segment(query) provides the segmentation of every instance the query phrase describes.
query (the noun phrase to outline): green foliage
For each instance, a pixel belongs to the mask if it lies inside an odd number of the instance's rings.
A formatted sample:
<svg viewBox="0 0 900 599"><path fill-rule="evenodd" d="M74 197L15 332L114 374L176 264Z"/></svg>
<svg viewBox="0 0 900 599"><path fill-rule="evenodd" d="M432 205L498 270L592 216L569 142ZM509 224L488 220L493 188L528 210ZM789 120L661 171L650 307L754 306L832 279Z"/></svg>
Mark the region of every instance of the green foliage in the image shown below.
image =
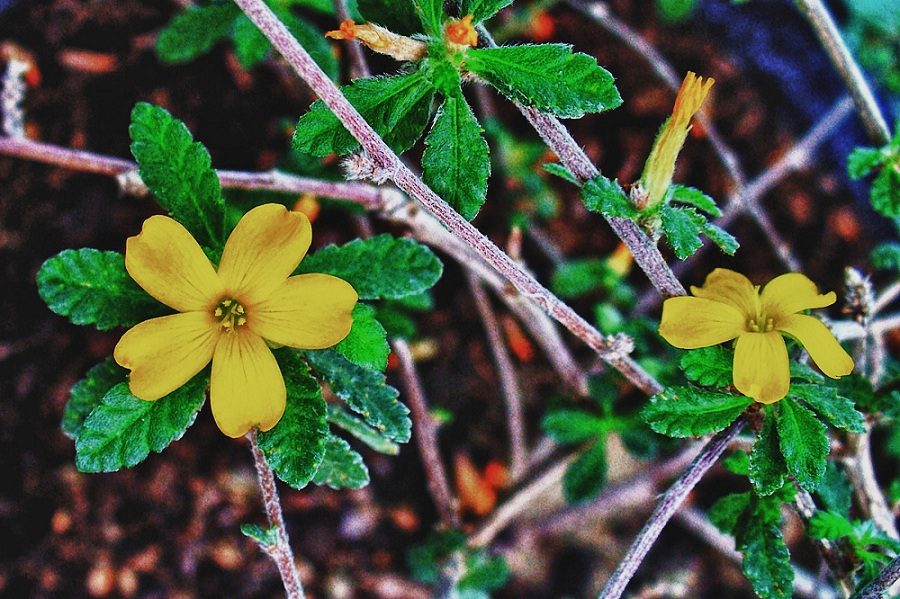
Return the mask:
<svg viewBox="0 0 900 599"><path fill-rule="evenodd" d="M298 490L305 487L317 471L325 453L325 442L328 435L328 427L326 419L326 405L317 381L310 375L308 367L294 351L280 350L275 353L284 379L287 392L287 401L285 411L280 421L271 430L258 433L258 444L277 476L287 484Z"/></svg>
<svg viewBox="0 0 900 599"><path fill-rule="evenodd" d="M810 521L808 531L811 537L815 539L826 539L832 541L843 541L849 546L862 566L863 584L877 575L882 568L900 551L900 543L890 538L876 527L872 521L850 520L839 514L832 512L817 512Z"/></svg>
<svg viewBox="0 0 900 599"><path fill-rule="evenodd" d="M399 455L399 446L385 437L362 421L337 405L328 405L327 420L332 424L342 429L377 452L389 455Z"/></svg>
<svg viewBox="0 0 900 599"><path fill-rule="evenodd" d="M124 256L118 253L85 248L78 250L65 250L44 262L36 276L39 294L51 310L78 325L93 325L102 331L117 327L130 327L146 319L171 312L171 310L150 296L133 281L125 269Z"/></svg>
<svg viewBox="0 0 900 599"><path fill-rule="evenodd" d="M406 151L421 137L429 119L434 90L424 70L416 70L409 73L383 77L360 78L341 88L347 99L393 150L399 153ZM343 126L339 120L321 100L316 100L306 114L300 117L293 138L293 145L296 150L318 157L323 157L332 154L344 155L359 149L359 144Z"/></svg>
<svg viewBox="0 0 900 599"><path fill-rule="evenodd" d="M855 409L853 400L838 394L838 389L820 384L793 384L790 389L790 396L803 402L811 408L821 417L835 427L853 433L865 433L865 417Z"/></svg>
<svg viewBox="0 0 900 599"><path fill-rule="evenodd" d="M612 75L597 64L593 57L580 53L573 53L571 46L563 44L542 44L473 49L468 51L466 67L484 79L512 100L564 118L579 118L589 113L594 113L618 107L622 103Z"/></svg>
<svg viewBox="0 0 900 599"><path fill-rule="evenodd" d="M870 260L876 269L900 272L900 244L896 243L887 243L877 246L870 255Z"/></svg>
<svg viewBox="0 0 900 599"><path fill-rule="evenodd" d="M848 158L847 172L851 178L857 180L863 178L885 163L886 157L884 153L879 149L866 147L858 147L853 150Z"/></svg>
<svg viewBox="0 0 900 599"><path fill-rule="evenodd" d="M277 544L278 540L278 528L274 526L264 528L255 524L242 524L240 528L242 533L255 541L263 548L271 547Z"/></svg>
<svg viewBox="0 0 900 599"><path fill-rule="evenodd" d="M598 212L609 218L625 218L634 219L639 215L638 210L626 195L617 181L608 179L602 175L598 175L585 183L581 191L582 199L587 209L594 212Z"/></svg>
<svg viewBox="0 0 900 599"><path fill-rule="evenodd" d="M235 46L235 55L243 68L250 69L264 61L271 47L266 37L246 15L240 14L233 22L232 36Z"/></svg>
<svg viewBox="0 0 900 599"><path fill-rule="evenodd" d="M825 474L816 492L824 504L827 510L848 518L852 502L853 490L851 484L847 476L836 462L828 461Z"/></svg>
<svg viewBox="0 0 900 599"><path fill-rule="evenodd" d="M547 172L560 178L567 182L578 185L580 180L564 165L560 163L552 162L550 163L546 163L542 165Z"/></svg>
<svg viewBox="0 0 900 599"><path fill-rule="evenodd" d="M874 209L881 214L889 218L895 218L900 217L900 172L897 171L900 166L886 166L874 180L871 191L871 202ZM900 159L897 159L897 165L900 165Z"/></svg>
<svg viewBox="0 0 900 599"><path fill-rule="evenodd" d="M513 3L513 0L463 0L460 15L473 15L475 24L480 23L490 18L507 6Z"/></svg>
<svg viewBox="0 0 900 599"><path fill-rule="evenodd" d="M729 534L733 534L739 523L740 518L750 505L752 494L748 492L736 493L727 495L719 499L709 510L708 517L713 524L722 531Z"/></svg>
<svg viewBox="0 0 900 599"><path fill-rule="evenodd" d="M663 21L674 24L688 20L693 14L698 4L698 0L656 0L656 7L659 14Z"/></svg>
<svg viewBox="0 0 900 599"><path fill-rule="evenodd" d="M683 260L693 254L703 245L699 235L704 234L726 254L733 255L739 247L737 240L727 232L710 222L692 207L677 207L670 204L663 204L660 209L660 223L669 243L675 252L676 257Z"/></svg>
<svg viewBox="0 0 900 599"><path fill-rule="evenodd" d="M429 248L410 239L393 237L387 233L367 239L357 239L341 246L330 245L305 258L301 263L297 273L327 273L343 279L352 285L361 299L400 299L422 293L434 285L442 275L443 265Z"/></svg>
<svg viewBox="0 0 900 599"><path fill-rule="evenodd" d="M692 387L669 387L650 398L650 402L642 410L641 415L655 432L672 437L683 437L700 436L719 431L731 424L753 401L743 396L705 390Z"/></svg>
<svg viewBox="0 0 900 599"><path fill-rule="evenodd" d="M315 371L321 375L329 384L334 394L347 403L352 410L362 416L366 422L390 440L403 443L409 440L411 427L408 408L397 399L399 394L396 389L386 384L385 377L379 372L355 365L333 350L305 351L305 357Z"/></svg>
<svg viewBox="0 0 900 599"><path fill-rule="evenodd" d="M352 363L374 370L383 371L386 367L390 348L388 344L385 329L376 318L374 308L362 303L357 303L352 312L353 323L349 334L333 348Z"/></svg>
<svg viewBox="0 0 900 599"><path fill-rule="evenodd" d="M433 35L440 35L442 28L442 23L444 14L443 9L443 0L412 0L417 14L424 28L426 33Z"/></svg>
<svg viewBox="0 0 900 599"><path fill-rule="evenodd" d="M103 397L100 403L85 420L76 440L76 467L83 472L111 472L134 466L145 459L151 451L159 453L171 443L179 439L194 421L205 400L209 380L207 372L198 375L179 389L156 401L144 401L131 394L127 383L120 383L112 387Z"/></svg>
<svg viewBox="0 0 900 599"><path fill-rule="evenodd" d="M826 460L829 450L829 443L825 427L810 410L789 397L775 404L776 421L781 450L788 471L805 490L814 491L825 472Z"/></svg>
<svg viewBox="0 0 900 599"><path fill-rule="evenodd" d="M156 44L156 52L160 59L169 63L185 63L208 51L218 42L225 38L231 33L234 21L241 13L237 6L230 2L205 6L192 6L175 16L159 33Z"/></svg>
<svg viewBox="0 0 900 599"><path fill-rule="evenodd" d="M851 47L854 57L858 58L866 73L895 94L900 92L900 53L897 48L900 43L900 18L894 6L881 0L848 0L843 3L848 8L849 16L843 32Z"/></svg>
<svg viewBox="0 0 900 599"><path fill-rule="evenodd" d="M542 421L542 428L550 438L559 443L564 444L580 443L593 438L605 431L603 419L583 411L571 409L562 409L549 412Z"/></svg>
<svg viewBox="0 0 900 599"><path fill-rule="evenodd" d="M485 200L491 168L488 145L483 136L481 127L460 91L447 97L437 115L433 128L425 140L426 148L422 158L423 175L426 183L466 219L471 220L477 215Z"/></svg>
<svg viewBox="0 0 900 599"><path fill-rule="evenodd" d="M712 387L729 387L732 383L733 352L721 346L712 346L685 352L680 359L680 367L688 379L703 386Z"/></svg>
<svg viewBox="0 0 900 599"><path fill-rule="evenodd" d="M567 468L563 478L563 488L566 499L571 503L578 503L595 498L606 483L607 468L606 449L606 437L604 435L595 442L574 461Z"/></svg>
<svg viewBox="0 0 900 599"><path fill-rule="evenodd" d="M713 217L718 217L722 216L722 212L718 207L715 200L700 190L692 187L675 184L670 186L669 192L670 196L669 201L690 206Z"/></svg>
<svg viewBox="0 0 900 599"><path fill-rule="evenodd" d="M777 430L775 410L770 406L766 405L763 424L749 458L749 477L758 495L767 496L782 488L788 474L786 465L781 452Z"/></svg>
<svg viewBox="0 0 900 599"><path fill-rule="evenodd" d="M620 277L610 269L605 261L596 259L580 259L566 262L558 266L551 279L551 287L556 294L564 298L573 298L582 296L599 289L605 288L620 281Z"/></svg>
<svg viewBox="0 0 900 599"><path fill-rule="evenodd" d="M420 23L417 17L411 0L357 0L358 9L365 20L382 25L394 32L404 35L410 35L421 31Z"/></svg>
<svg viewBox="0 0 900 599"><path fill-rule="evenodd" d="M349 443L342 439L333 435L328 435L325 440L324 453L322 460L312 480L316 485L326 485L333 489L359 489L365 487L369 482L368 470L365 465L362 456L350 447Z"/></svg>
<svg viewBox="0 0 900 599"><path fill-rule="evenodd" d="M73 440L77 438L87 417L101 402L105 394L114 386L126 380L126 370L118 366L112 358L107 358L106 360L95 366L86 373L85 377L73 386L63 414L61 426L64 433Z"/></svg>
<svg viewBox="0 0 900 599"><path fill-rule="evenodd" d="M137 161L141 178L163 208L190 231L200 244L215 249L221 248L224 244L224 203L217 173L212 167L209 153L200 143L195 141L184 123L174 118L162 108L141 102L132 111L129 132L132 140L131 151Z"/></svg>
<svg viewBox="0 0 900 599"><path fill-rule="evenodd" d="M437 585L442 582L444 571L450 561L460 560L464 567L463 572L451 593L452 596L468 599L489 599L489 592L500 588L505 584L508 577L508 568L504 559L498 556L491 556L486 550L469 548L464 534L456 529L442 532L435 532L422 544L411 549L408 555L409 566L414 578L426 584Z"/></svg>
<svg viewBox="0 0 900 599"><path fill-rule="evenodd" d="M874 209L882 215L888 218L895 218L900 217L900 131L898 131L890 143L882 148L856 148L851 154L848 161L848 174L855 179L859 179L871 175L875 176L871 189L870 200Z"/></svg>

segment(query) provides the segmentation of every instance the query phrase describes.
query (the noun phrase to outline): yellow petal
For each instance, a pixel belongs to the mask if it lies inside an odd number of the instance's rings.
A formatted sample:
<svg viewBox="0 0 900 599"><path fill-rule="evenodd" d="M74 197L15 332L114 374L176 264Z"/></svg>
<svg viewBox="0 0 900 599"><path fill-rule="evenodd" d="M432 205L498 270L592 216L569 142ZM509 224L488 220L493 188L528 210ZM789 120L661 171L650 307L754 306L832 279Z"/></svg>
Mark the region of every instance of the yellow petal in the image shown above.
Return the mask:
<svg viewBox="0 0 900 599"><path fill-rule="evenodd" d="M218 273L228 292L246 306L263 300L289 277L305 255L311 243L312 233L308 218L302 213L289 211L280 204L265 204L251 210L243 216L226 242L220 263Z"/></svg>
<svg viewBox="0 0 900 599"><path fill-rule="evenodd" d="M344 280L325 274L305 274L289 278L263 302L258 304L249 312L247 325L257 334L272 342L292 347L306 349L320 349L333 346L342 340L348 334L352 324L351 313L358 297L352 286Z"/></svg>
<svg viewBox="0 0 900 599"><path fill-rule="evenodd" d="M728 304L696 297L682 296L668 299L664 301L659 333L673 346L685 349L692 349L716 345L735 338L743 332L745 327L745 317L735 308Z"/></svg>
<svg viewBox="0 0 900 599"><path fill-rule="evenodd" d="M127 239L125 265L129 274L145 291L161 302L180 312L210 310L220 298L223 288L212 265L190 233L178 222L166 216L157 215L149 218L144 222L141 233Z"/></svg>
<svg viewBox="0 0 900 599"><path fill-rule="evenodd" d="M276 425L283 415L286 399L286 389L280 369L272 353L261 337L243 327L234 332L222 335L213 357L210 398L213 416L220 430L226 435L233 438L240 437L256 427L263 431L269 430Z"/></svg>
<svg viewBox="0 0 900 599"><path fill-rule="evenodd" d="M833 291L826 294L820 294L816 285L804 275L799 273L787 273L771 280L763 289L761 296L763 311L769 318L774 318L777 324L780 317L796 313L802 310L820 308L833 304L836 300L836 295Z"/></svg>
<svg viewBox="0 0 900 599"><path fill-rule="evenodd" d="M702 288L692 286L691 290L694 296L708 299L732 305L740 311L745 319L753 319L757 318L759 303L758 293L754 285L744 275L728 269L717 268L708 275Z"/></svg>
<svg viewBox="0 0 900 599"><path fill-rule="evenodd" d="M779 333L773 331L766 333L745 333L738 338L735 349L733 376L734 385L741 393L761 403L773 403L785 397L789 388L789 362L785 342Z"/></svg>
<svg viewBox="0 0 900 599"><path fill-rule="evenodd" d="M121 338L114 350L114 358L119 365L130 370L129 387L135 396L145 400L156 400L180 387L191 379L209 363L221 330L210 312L183 313L147 320L129 329Z"/></svg>
<svg viewBox="0 0 900 599"><path fill-rule="evenodd" d="M795 338L802 344L818 367L829 377L836 378L849 374L854 369L854 362L850 355L844 350L834 336L823 323L814 317L799 314L795 314L785 318L777 323L779 330L790 335Z"/></svg>

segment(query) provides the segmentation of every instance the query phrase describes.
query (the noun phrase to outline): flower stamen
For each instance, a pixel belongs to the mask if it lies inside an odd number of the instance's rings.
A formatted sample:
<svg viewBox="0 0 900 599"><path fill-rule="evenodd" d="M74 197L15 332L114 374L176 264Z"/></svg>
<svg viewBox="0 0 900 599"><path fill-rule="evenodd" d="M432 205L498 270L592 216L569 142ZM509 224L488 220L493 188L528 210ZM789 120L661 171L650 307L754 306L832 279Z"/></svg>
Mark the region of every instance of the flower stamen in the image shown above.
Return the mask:
<svg viewBox="0 0 900 599"><path fill-rule="evenodd" d="M247 320L244 306L232 298L225 298L218 303L214 311L214 316L221 326L226 332L230 332L237 328L246 324Z"/></svg>

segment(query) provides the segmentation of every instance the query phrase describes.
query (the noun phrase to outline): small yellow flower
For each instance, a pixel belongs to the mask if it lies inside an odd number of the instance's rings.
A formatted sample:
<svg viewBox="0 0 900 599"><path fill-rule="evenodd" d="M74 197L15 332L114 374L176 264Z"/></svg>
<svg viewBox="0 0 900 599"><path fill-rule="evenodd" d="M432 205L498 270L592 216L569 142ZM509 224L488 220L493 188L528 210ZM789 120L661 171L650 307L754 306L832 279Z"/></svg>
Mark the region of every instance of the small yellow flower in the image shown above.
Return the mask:
<svg viewBox="0 0 900 599"><path fill-rule="evenodd" d="M640 182L642 188L646 196L642 208L655 206L661 202L672 182L677 158L685 142L693 116L697 113L715 82L712 78L703 79L688 71L678 92L672 115L664 124L655 141L646 163Z"/></svg>
<svg viewBox="0 0 900 599"><path fill-rule="evenodd" d="M451 19L447 24L445 28L447 39L451 42L459 45L476 47L478 43L478 34L473 24L473 15L467 15L461 19Z"/></svg>
<svg viewBox="0 0 900 599"><path fill-rule="evenodd" d="M800 342L823 373L832 378L839 378L853 371L854 362L823 323L814 317L798 313L804 310L827 307L836 301L835 293L820 294L815 284L802 274L788 273L771 280L761 291L742 275L730 270L719 268L708 275L703 287L692 287L693 296L684 296L667 299L664 303L659 333L671 344L682 349L694 349L716 345L736 338L733 372L734 386L743 394L765 404L776 402L787 395L789 387L789 360L782 334L788 335Z"/></svg>
<svg viewBox="0 0 900 599"><path fill-rule="evenodd" d="M180 313L147 320L126 331L114 350L115 361L130 371L129 388L136 397L152 402L185 384L212 361L210 398L213 417L223 433L236 439L256 427L265 432L276 425L285 410L286 390L281 371L267 343L303 349L320 349L335 345L349 333L357 292L345 281L323 273L291 276L310 246L312 233L308 217L277 204L266 204L248 211L226 241L217 272L189 232L178 222L164 215L147 218L139 235L127 239L125 263L129 275L149 294Z"/></svg>

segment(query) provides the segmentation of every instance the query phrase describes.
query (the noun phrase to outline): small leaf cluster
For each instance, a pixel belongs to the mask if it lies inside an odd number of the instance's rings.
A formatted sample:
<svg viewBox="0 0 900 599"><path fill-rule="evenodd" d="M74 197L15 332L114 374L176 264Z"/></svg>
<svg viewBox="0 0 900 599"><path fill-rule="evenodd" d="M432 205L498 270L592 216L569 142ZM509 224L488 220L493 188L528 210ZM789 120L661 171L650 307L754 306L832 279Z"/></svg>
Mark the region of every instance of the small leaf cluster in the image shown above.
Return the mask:
<svg viewBox="0 0 900 599"><path fill-rule="evenodd" d="M888 218L897 219L900 215L900 122L898 122L895 134L890 143L881 148L867 147L857 147L849 156L847 168L849 176L854 179L860 179L874 175L870 195L870 201L873 208L880 214Z"/></svg>
<svg viewBox="0 0 900 599"><path fill-rule="evenodd" d="M573 52L571 46L560 44L525 45L484 48L461 47L445 38L444 26L449 19L440 0L403 0L396 2L360 1L358 7L363 17L400 33L415 34L426 42L427 52L421 59L407 63L399 74L357 79L341 89L347 99L395 152L403 153L416 143L431 123L421 161L425 182L467 219L474 219L485 201L491 164L483 129L463 95L463 76L475 75L512 100L561 117L572 118L617 107L621 101L612 76L588 55ZM294 148L314 156L343 155L357 151L360 146L323 102L317 101L298 121L294 136ZM472 14L476 25L491 17L510 2L475 0L462 4L462 15ZM437 112L432 110L438 97Z"/></svg>
<svg viewBox="0 0 900 599"><path fill-rule="evenodd" d="M363 457L332 429L341 430L376 451L393 455L410 437L409 413L383 375L389 352L386 334L373 306L360 302L355 306L350 334L333 349L303 352L287 348L273 350L288 390L285 413L275 428L258 434L258 443L279 478L297 489L311 482L338 488L359 488L369 481ZM208 369L165 397L153 402L136 398L129 390L126 372L110 358L93 368L73 387L63 415L62 430L75 441L77 467L84 472L108 472L136 465L153 452L160 452L183 435L205 402L209 379ZM165 210L188 229L211 258L221 255L230 222L216 171L206 149L192 137L186 126L161 108L142 103L134 108L130 130L132 152L138 162L140 176ZM46 261L37 274L38 290L50 309L77 324L90 324L102 330L129 326L172 311L142 290L128 275L122 253L83 249L64 251ZM427 292L442 275L442 264L430 250L412 240L383 235L327 247L306 257L296 273L324 272L344 279L356 289L360 299L427 307ZM326 405L321 383L327 384L343 405Z"/></svg>
<svg viewBox="0 0 900 599"><path fill-rule="evenodd" d="M174 17L159 33L156 44L156 53L162 61L172 64L186 63L209 51L219 42L229 39L233 42L235 54L240 64L247 70L260 64L270 56L272 48L268 40L251 21L232 1L218 1L205 4L188 6ZM266 0L269 6L325 72L333 79L338 76L338 63L330 45L319 30L307 20L297 15L292 8L299 7L333 15L334 7L330 0Z"/></svg>
<svg viewBox="0 0 900 599"><path fill-rule="evenodd" d="M829 511L820 511L809 522L809 533L812 538L840 542L849 547L860 568L858 585L864 585L874 578L887 563L900 552L900 543L891 538L877 528L871 520L852 520L841 514Z"/></svg>
<svg viewBox="0 0 900 599"><path fill-rule="evenodd" d="M452 596L464 597L468 599L490 599L490 592L501 588L506 582L509 576L508 566L502 556L492 556L486 549L475 549L468 547L466 535L459 530L432 533L426 542L411 549L408 555L409 566L414 578L425 584L436 586L448 577L445 571L457 571L461 568L463 573L456 582L455 587L451 591Z"/></svg>

